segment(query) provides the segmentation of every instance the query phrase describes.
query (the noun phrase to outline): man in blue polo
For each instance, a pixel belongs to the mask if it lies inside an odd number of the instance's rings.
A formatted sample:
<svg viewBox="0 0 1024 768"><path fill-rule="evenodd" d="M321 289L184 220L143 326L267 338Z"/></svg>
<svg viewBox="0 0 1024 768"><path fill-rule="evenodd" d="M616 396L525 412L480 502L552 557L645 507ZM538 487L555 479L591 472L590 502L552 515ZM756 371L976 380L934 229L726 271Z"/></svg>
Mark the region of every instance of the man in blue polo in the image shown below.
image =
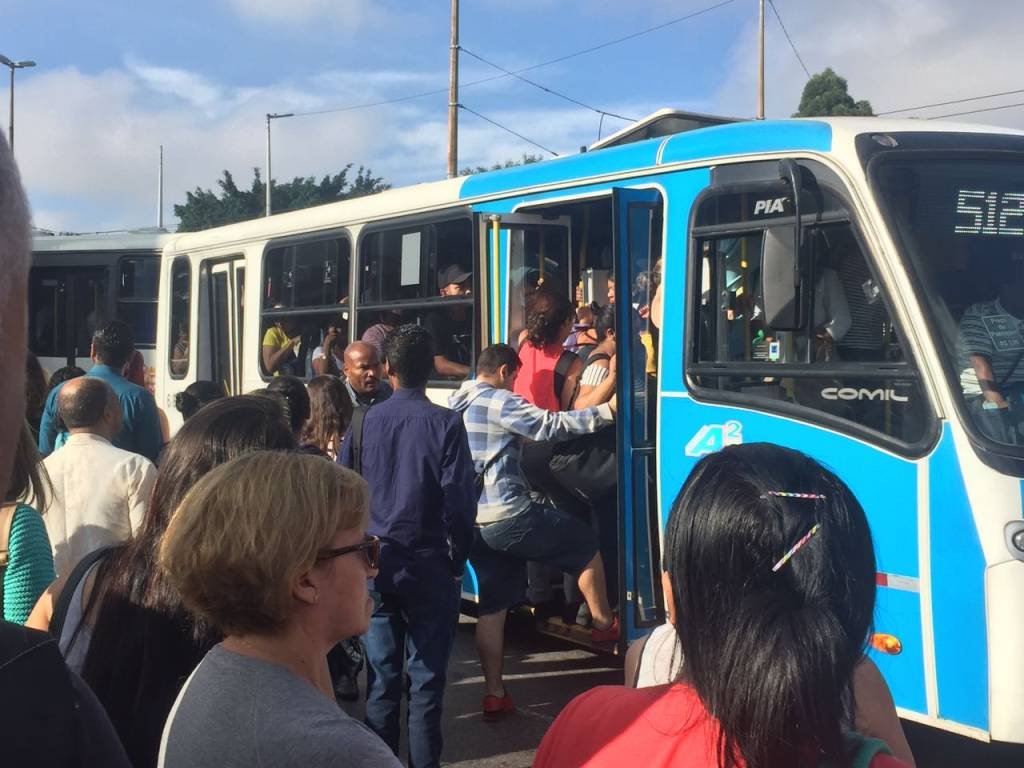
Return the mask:
<svg viewBox="0 0 1024 768"><path fill-rule="evenodd" d="M122 375L123 369L134 350L134 335L131 327L121 321L115 320L96 330L92 340L91 355L94 365L86 375L100 378L110 385L116 394L122 410L123 428L111 443L116 447L139 454L155 462L163 444L157 407L152 394L144 388L130 382ZM39 446L42 455L47 456L56 449L58 433L64 431L58 420L57 397L62 385L49 393L40 423Z"/></svg>
<svg viewBox="0 0 1024 768"><path fill-rule="evenodd" d="M355 419L344 442L338 462L359 472L370 487L370 519L366 531L381 538L379 571L371 587L376 606L367 635L362 636L368 662L366 723L398 755L401 703L408 690L409 768L437 768L442 750L441 716L447 669L458 623L462 576L472 540L476 513L474 470L466 430L459 414L428 401L424 390L434 368L434 341L427 330L418 325L403 325L388 334L385 343L387 373L394 391L390 398L365 410L362 423Z"/></svg>

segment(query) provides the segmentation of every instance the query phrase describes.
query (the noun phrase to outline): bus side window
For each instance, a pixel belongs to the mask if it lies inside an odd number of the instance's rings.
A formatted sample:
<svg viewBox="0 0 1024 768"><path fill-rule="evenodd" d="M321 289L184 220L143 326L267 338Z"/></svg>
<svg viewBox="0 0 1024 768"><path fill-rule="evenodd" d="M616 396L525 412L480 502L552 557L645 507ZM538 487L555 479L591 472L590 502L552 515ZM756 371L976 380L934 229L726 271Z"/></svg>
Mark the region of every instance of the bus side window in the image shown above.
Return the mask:
<svg viewBox="0 0 1024 768"><path fill-rule="evenodd" d="M474 274L474 262L471 220L467 217L461 217L412 225L400 222L390 228L370 232L362 239L359 249L359 304L355 337L379 347L385 334L400 323L414 323L426 326L436 338L435 370L432 380L436 382L458 381L466 377L475 361L477 317L476 301L478 276ZM455 287L442 283L442 279L452 275L465 276Z"/></svg>
<svg viewBox="0 0 1024 768"><path fill-rule="evenodd" d="M263 263L260 362L260 370L265 377L286 373L308 378L314 374L314 360L323 357L324 339L330 336L334 346L332 353L336 358L348 343L349 323L351 242L347 235L341 234L268 248ZM270 359L276 361L272 370L267 366ZM276 354L286 349L290 350L284 356Z"/></svg>
<svg viewBox="0 0 1024 768"><path fill-rule="evenodd" d="M760 288L763 230L735 236L701 239L697 252L703 254L699 267L698 332L694 334L696 361L716 364L714 375L694 375L693 380L709 394L716 391L754 400L784 402L857 424L911 445L924 438L928 420L923 392L914 378L890 372L884 376L878 366L909 360L878 284L849 222L837 222L806 229L811 264L803 329L778 331L766 325ZM846 370L826 373L828 366L862 362L864 373ZM789 368L802 365L825 368L820 375ZM754 365L779 367L776 375L749 368Z"/></svg>
<svg viewBox="0 0 1024 768"><path fill-rule="evenodd" d="M530 292L541 286L560 295L566 295L569 286L568 267L568 247L567 232L563 227L519 226L508 229L510 271L507 340L515 347L518 343L518 336L525 327L526 299Z"/></svg>
<svg viewBox="0 0 1024 768"><path fill-rule="evenodd" d="M158 291L160 260L156 257L130 257L121 259L119 266L119 285L117 299L117 317L131 326L134 332L136 345L143 348L156 346L156 307Z"/></svg>
<svg viewBox="0 0 1024 768"><path fill-rule="evenodd" d="M182 378L188 373L190 353L191 323L191 265L188 257L179 257L173 261L170 274L170 325L171 341L168 364L170 373L173 378Z"/></svg>

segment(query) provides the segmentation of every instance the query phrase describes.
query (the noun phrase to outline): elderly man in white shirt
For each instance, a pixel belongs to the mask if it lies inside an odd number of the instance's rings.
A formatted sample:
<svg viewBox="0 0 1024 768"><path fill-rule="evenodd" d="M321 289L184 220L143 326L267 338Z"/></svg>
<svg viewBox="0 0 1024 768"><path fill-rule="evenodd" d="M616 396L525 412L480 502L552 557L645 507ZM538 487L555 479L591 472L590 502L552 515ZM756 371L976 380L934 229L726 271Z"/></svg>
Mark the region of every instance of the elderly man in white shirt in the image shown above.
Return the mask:
<svg viewBox="0 0 1024 768"><path fill-rule="evenodd" d="M136 533L143 521L148 501L156 476L155 466L143 456L114 447L110 442L122 429L121 407L111 386L97 377L81 377L66 382L58 394L58 412L70 435L64 446L47 457L44 462L53 487L52 502L43 518L54 550L54 564L58 575L67 574L87 554L101 547L123 542Z"/></svg>

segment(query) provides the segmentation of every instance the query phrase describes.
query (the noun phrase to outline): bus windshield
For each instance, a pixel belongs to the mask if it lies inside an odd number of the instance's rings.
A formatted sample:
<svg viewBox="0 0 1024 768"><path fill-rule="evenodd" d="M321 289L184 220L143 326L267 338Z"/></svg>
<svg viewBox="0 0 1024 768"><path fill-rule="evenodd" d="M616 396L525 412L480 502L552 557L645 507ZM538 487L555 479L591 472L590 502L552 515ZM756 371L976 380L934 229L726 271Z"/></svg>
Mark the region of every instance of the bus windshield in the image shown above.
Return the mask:
<svg viewBox="0 0 1024 768"><path fill-rule="evenodd" d="M996 156L989 154L892 153L880 159L871 177L896 237L908 255L939 335L939 346L967 414L968 428L985 441L997 443L1003 452L1009 446L1024 448L1024 162L1019 154Z"/></svg>

